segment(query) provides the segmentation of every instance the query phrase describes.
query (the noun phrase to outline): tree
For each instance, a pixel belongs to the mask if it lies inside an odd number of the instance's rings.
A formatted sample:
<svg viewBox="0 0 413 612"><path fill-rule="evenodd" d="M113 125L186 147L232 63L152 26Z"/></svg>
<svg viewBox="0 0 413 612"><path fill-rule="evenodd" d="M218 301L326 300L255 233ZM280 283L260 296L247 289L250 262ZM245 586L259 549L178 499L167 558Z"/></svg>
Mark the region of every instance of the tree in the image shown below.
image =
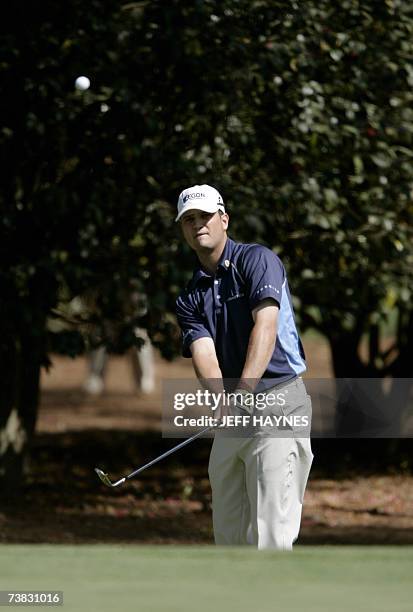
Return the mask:
<svg viewBox="0 0 413 612"><path fill-rule="evenodd" d="M266 75L254 111L255 139L261 152L262 192L259 196L262 206L259 218L268 243L277 245L289 264L294 279L300 278L296 291L300 298L298 309L303 325L315 328L329 340L336 377L411 379L412 374L413 316L411 297L413 253L412 246L413 195L412 146L413 125L412 94L413 11L410 6L400 2L381 3L345 1L335 8L328 2L291 3L289 13L281 18L278 11L269 11L260 19L269 25L263 51L256 47L255 56L261 59L255 78ZM406 407L411 387L410 381L398 381L393 384L387 400L395 426ZM272 195L269 185L276 190L277 221L282 233L271 239ZM367 355L361 356L361 345L364 338L368 348ZM257 14L257 34L263 30ZM389 344L389 327L394 337Z"/></svg>

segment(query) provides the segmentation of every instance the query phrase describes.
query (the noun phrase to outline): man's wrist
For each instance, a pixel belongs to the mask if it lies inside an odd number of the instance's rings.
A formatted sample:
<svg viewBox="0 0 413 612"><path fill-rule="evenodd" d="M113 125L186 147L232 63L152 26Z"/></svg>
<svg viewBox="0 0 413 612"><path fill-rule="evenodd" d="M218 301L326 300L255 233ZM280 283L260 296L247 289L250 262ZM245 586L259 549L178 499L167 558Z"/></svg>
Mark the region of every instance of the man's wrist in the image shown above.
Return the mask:
<svg viewBox="0 0 413 612"><path fill-rule="evenodd" d="M238 381L237 388L238 391L245 391L253 394L256 384L255 380L251 379L240 378Z"/></svg>
<svg viewBox="0 0 413 612"><path fill-rule="evenodd" d="M248 414L252 414L254 410L254 396L251 390L247 389L243 387L238 387L234 392L235 405L240 409L248 413Z"/></svg>

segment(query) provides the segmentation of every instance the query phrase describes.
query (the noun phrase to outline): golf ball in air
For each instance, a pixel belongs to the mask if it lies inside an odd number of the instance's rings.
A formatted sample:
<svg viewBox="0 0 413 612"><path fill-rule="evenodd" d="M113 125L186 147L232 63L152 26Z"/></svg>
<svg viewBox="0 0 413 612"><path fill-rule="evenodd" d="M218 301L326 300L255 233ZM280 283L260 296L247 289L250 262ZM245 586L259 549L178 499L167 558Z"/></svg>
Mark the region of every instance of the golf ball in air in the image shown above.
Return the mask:
<svg viewBox="0 0 413 612"><path fill-rule="evenodd" d="M84 76L80 76L76 79L75 84L75 86L77 90L83 91L87 90L90 86L90 80L88 77Z"/></svg>

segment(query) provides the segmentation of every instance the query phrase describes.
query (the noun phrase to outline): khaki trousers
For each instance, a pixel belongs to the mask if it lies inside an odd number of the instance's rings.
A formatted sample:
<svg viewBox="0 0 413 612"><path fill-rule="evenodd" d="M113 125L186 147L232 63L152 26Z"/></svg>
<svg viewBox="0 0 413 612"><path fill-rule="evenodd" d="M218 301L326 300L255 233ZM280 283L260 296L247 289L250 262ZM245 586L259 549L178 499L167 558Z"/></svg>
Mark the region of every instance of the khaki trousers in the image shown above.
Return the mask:
<svg viewBox="0 0 413 612"><path fill-rule="evenodd" d="M235 438L217 434L214 440L209 461L209 475L212 491L213 523L215 541L216 545L253 545L260 549L292 550L292 546L299 534L304 494L313 458L310 437L297 437L293 429L285 433L286 437L272 437L258 433L252 437ZM298 412L305 404L311 411L311 403L301 379L297 379L285 387L290 398L282 410L287 414Z"/></svg>

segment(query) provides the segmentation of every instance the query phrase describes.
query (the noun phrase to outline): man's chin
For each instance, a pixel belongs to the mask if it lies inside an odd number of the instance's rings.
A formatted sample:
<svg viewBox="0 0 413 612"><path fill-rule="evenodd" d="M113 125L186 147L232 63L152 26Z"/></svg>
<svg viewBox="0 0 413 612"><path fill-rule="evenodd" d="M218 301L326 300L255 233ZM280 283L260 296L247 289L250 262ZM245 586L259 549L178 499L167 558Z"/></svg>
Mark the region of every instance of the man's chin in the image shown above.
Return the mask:
<svg viewBox="0 0 413 612"><path fill-rule="evenodd" d="M203 236L199 237L194 240L194 245L196 250L200 248L201 249L206 249L208 250L213 249L213 246L209 236Z"/></svg>

